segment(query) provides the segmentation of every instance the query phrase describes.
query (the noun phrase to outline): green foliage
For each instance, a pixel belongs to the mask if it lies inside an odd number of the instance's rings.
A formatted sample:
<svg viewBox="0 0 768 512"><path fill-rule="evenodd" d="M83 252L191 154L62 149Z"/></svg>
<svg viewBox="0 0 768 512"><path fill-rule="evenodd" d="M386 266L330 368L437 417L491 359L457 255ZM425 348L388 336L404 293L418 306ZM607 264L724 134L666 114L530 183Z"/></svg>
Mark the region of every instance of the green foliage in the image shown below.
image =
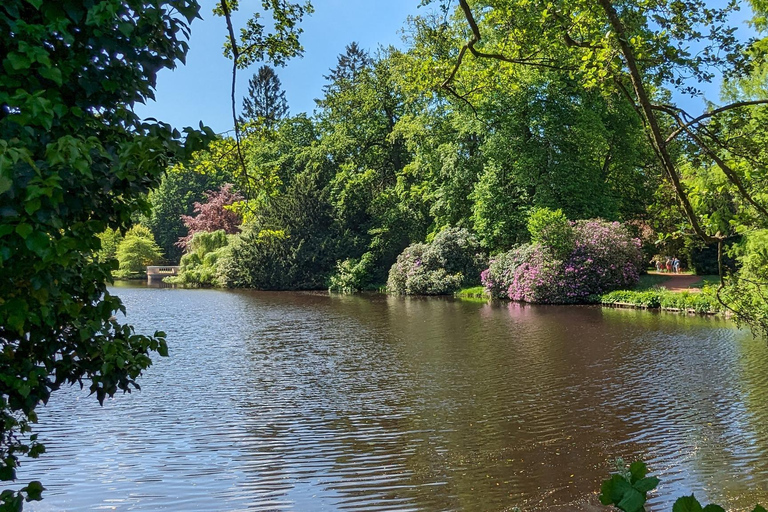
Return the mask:
<svg viewBox="0 0 768 512"><path fill-rule="evenodd" d="M519 183L514 170L509 170L494 162L489 162L476 185L473 192L472 218L474 227L483 246L492 251L507 248L526 241L528 237L526 222L529 201L525 189Z"/></svg>
<svg viewBox="0 0 768 512"><path fill-rule="evenodd" d="M738 262L740 270L727 276L725 288L719 292L721 297L727 304L730 310L736 313L739 319L746 322L757 332L764 335L768 335L768 303L765 299L768 280L768 229L755 229L744 232L741 241L732 247L731 254Z"/></svg>
<svg viewBox="0 0 768 512"><path fill-rule="evenodd" d="M267 65L262 65L249 81L248 93L243 102L243 112L239 122L244 123L248 122L255 127L259 127L268 130L272 130L276 123L285 117L288 112L288 104L279 79L273 68Z"/></svg>
<svg viewBox="0 0 768 512"><path fill-rule="evenodd" d="M229 240L232 236L228 236L224 230L220 230L212 232L198 232L193 235L188 246L188 252L181 258L179 275L165 278L164 282L192 287L223 286L223 278L220 264L229 257Z"/></svg>
<svg viewBox="0 0 768 512"><path fill-rule="evenodd" d="M252 222L243 226L243 234L232 242L230 256L222 265L222 273L227 286L276 290L297 289L321 289L327 287L327 276L332 272L339 255L338 231L327 196L306 176L297 176L284 195L275 197L259 211Z"/></svg>
<svg viewBox="0 0 768 512"><path fill-rule="evenodd" d="M230 34L224 45L224 55L233 59L236 68L245 68L254 63L269 61L278 66L284 65L288 59L302 55L303 49L298 39L303 30L299 25L304 16L313 13L313 8L310 2L300 3L287 2L283 0L263 0L262 5L267 17L256 11L239 31L239 38L235 38L235 30L230 27ZM240 3L236 0L219 0L213 11L215 15L225 17L228 23L232 24L231 13L238 10ZM272 19L272 31L263 23L263 19Z"/></svg>
<svg viewBox="0 0 768 512"><path fill-rule="evenodd" d="M97 256L100 261L107 261L116 259L117 255L117 249L123 238L119 231L107 228L104 232L97 235L100 241L100 248L97 253Z"/></svg>
<svg viewBox="0 0 768 512"><path fill-rule="evenodd" d="M723 307L711 289L706 289L700 293L682 292L674 292L661 289L643 291L619 290L604 294L599 298L602 303L608 305L627 305L645 308L660 308L664 310L705 314L715 314L723 311Z"/></svg>
<svg viewBox="0 0 768 512"><path fill-rule="evenodd" d="M340 293L352 293L363 290L371 284L372 274L375 262L375 258L372 253L366 252L359 260L355 259L346 259L337 263L336 272L330 277L329 284L329 291Z"/></svg>
<svg viewBox="0 0 768 512"><path fill-rule="evenodd" d="M647 499L647 493L657 487L659 483L659 478L647 476L647 467L643 461L635 461L627 468L620 458L617 462L618 472L613 474L610 479L604 480L601 487L600 502L605 505L611 505L625 512L644 512ZM721 506L713 504L703 505L692 495L678 498L673 505L672 512L726 512ZM766 509L758 504L751 512L766 512Z"/></svg>
<svg viewBox="0 0 768 512"><path fill-rule="evenodd" d="M176 245L179 239L187 235L187 229L182 220L182 215L193 215L194 203L206 201L205 191L218 189L224 184L234 181L234 174L236 167L233 162L218 158L219 148L224 142L216 140L211 148L194 154L190 162L173 166L166 171L159 186L151 191L148 198L151 205L151 214L144 222L151 230L165 257L172 262L178 262L182 254L182 249Z"/></svg>
<svg viewBox="0 0 768 512"><path fill-rule="evenodd" d="M109 229L125 232L138 212L147 212L147 190L158 185L165 167L201 148L213 134L210 130L184 129L184 135L161 122L139 119L133 107L152 98L158 73L185 59L190 22L199 15L197 1L95 0L87 3L70 0L4 0L0 9L0 202L0 342L0 480L13 480L19 456L39 456L43 449L35 437L27 437L38 404L47 402L56 389L76 383L89 389L100 402L119 391L127 392L138 387L136 380L150 364L150 352L166 353L165 335L142 336L113 318L124 307L107 289L114 262L92 257L102 246L98 235ZM1 494L6 509L18 510L22 495L37 500L42 488L38 483L28 485L20 494L7 491Z"/></svg>
<svg viewBox="0 0 768 512"><path fill-rule="evenodd" d="M574 231L569 221L560 209L554 211L547 208L540 208L535 210L530 216L527 223L528 230L530 234L532 243L541 245L547 249L557 259L564 259L574 250Z"/></svg>
<svg viewBox="0 0 768 512"><path fill-rule="evenodd" d="M480 253L480 247L477 238L465 229L447 228L439 233L430 244L419 243L413 244L404 250L390 270L386 288L391 293L411 295L435 295L450 294L456 291L464 285L478 283L480 270L485 265L485 256Z"/></svg>
<svg viewBox="0 0 768 512"><path fill-rule="evenodd" d="M637 461L619 473L613 474L611 478L602 482L600 500L603 505L613 505L625 512L645 512L644 504L647 499L647 493L655 488L659 482L659 478L647 476L647 466L641 461Z"/></svg>
<svg viewBox="0 0 768 512"><path fill-rule="evenodd" d="M119 268L114 274L116 277L125 278L144 274L147 266L155 264L163 257L159 247L155 242L151 231L146 226L138 225L130 229L118 246L115 255L119 263Z"/></svg>

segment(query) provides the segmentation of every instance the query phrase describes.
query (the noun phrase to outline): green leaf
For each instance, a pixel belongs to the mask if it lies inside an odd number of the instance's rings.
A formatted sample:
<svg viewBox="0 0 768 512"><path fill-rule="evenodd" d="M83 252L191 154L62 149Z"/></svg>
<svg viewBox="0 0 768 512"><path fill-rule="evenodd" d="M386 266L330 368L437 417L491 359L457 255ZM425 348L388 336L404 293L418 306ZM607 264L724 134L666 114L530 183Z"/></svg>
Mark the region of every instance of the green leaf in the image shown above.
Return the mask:
<svg viewBox="0 0 768 512"><path fill-rule="evenodd" d="M602 504L607 505L616 504L623 498L625 493L632 487L621 475L615 474L609 479L602 482L600 500Z"/></svg>
<svg viewBox="0 0 768 512"><path fill-rule="evenodd" d="M646 493L655 488L659 483L659 479L656 477L648 477L641 479L634 483L633 487L642 493Z"/></svg>
<svg viewBox="0 0 768 512"><path fill-rule="evenodd" d="M21 223L17 225L15 230L18 235L25 239L33 232L33 227L26 223Z"/></svg>
<svg viewBox="0 0 768 512"><path fill-rule="evenodd" d="M23 54L15 52L8 54L7 58L10 63L11 67L15 70L20 70L29 69L31 62L27 56Z"/></svg>
<svg viewBox="0 0 768 512"><path fill-rule="evenodd" d="M768 512L765 508L760 505L757 505L753 510L752 512Z"/></svg>
<svg viewBox="0 0 768 512"><path fill-rule="evenodd" d="M647 465L642 461L635 461L630 465L629 469L631 476L631 480L633 483L638 481L644 479L647 473Z"/></svg>
<svg viewBox="0 0 768 512"><path fill-rule="evenodd" d="M63 83L62 75L60 70L56 68L52 67L41 67L38 71L42 77L46 78L61 86Z"/></svg>
<svg viewBox="0 0 768 512"><path fill-rule="evenodd" d="M39 10L42 4L43 0L26 0L26 1L38 10Z"/></svg>
<svg viewBox="0 0 768 512"><path fill-rule="evenodd" d="M42 232L38 231L28 236L25 241L27 248L35 253L40 256L44 256L49 247L50 240L46 234Z"/></svg>
<svg viewBox="0 0 768 512"><path fill-rule="evenodd" d="M15 480L16 475L15 468L11 466L7 465L7 461L6 465L0 466L0 481L10 481Z"/></svg>
<svg viewBox="0 0 768 512"><path fill-rule="evenodd" d="M723 508L718 505L712 504L710 504L705 507L704 506L703 512L726 512L724 508Z"/></svg>
<svg viewBox="0 0 768 512"><path fill-rule="evenodd" d="M703 512L702 506L694 496L694 495L679 498L674 504L673 507L672 512Z"/></svg>
<svg viewBox="0 0 768 512"><path fill-rule="evenodd" d="M620 502L616 504L617 507L625 512L643 512L643 506L646 501L645 495L639 492L635 488L631 488L626 491Z"/></svg>
<svg viewBox="0 0 768 512"><path fill-rule="evenodd" d="M45 489L40 481L31 481L25 488L21 489L22 492L26 492L27 496L26 501L40 501L42 498L42 493Z"/></svg>
<svg viewBox="0 0 768 512"><path fill-rule="evenodd" d="M6 176L0 175L0 194L4 193L11 189L12 185L12 181L8 178Z"/></svg>

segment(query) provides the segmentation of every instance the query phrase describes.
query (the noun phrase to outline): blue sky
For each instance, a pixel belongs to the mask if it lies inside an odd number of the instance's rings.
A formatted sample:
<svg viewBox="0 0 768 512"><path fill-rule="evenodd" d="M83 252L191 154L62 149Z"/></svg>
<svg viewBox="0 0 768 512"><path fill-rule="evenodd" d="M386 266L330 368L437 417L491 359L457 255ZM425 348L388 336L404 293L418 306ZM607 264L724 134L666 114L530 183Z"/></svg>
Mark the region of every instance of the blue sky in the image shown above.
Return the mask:
<svg viewBox="0 0 768 512"><path fill-rule="evenodd" d="M402 45L401 31L408 15L419 13L418 0L315 0L315 12L303 22L304 33L301 40L305 48L305 55L288 63L287 67L277 69L289 103L291 113L311 112L325 82L323 78L336 63L337 57L351 41L357 41L363 48L373 52L380 45ZM230 94L231 80L231 62L222 55L222 46L227 32L224 19L212 15L214 0L202 0L201 19L193 21L187 65L160 73L155 102L136 106L136 112L143 117L153 117L177 127L196 126L201 120L218 133L232 129ZM238 71L238 113L247 89L247 81L260 66L256 64L250 68ZM260 8L262 2L254 0L241 0L240 5L240 20L251 14L250 9Z"/></svg>
<svg viewBox="0 0 768 512"><path fill-rule="evenodd" d="M363 48L373 52L380 46L394 45L403 47L402 30L409 15L422 13L426 8L418 9L419 0L314 0L315 12L304 21L302 39L305 50L304 56L289 62L286 67L277 69L288 99L291 113L312 112L315 106L314 99L320 97L325 75L336 63L338 54L343 52L346 45L356 40ZM231 80L231 62L222 55L222 47L226 34L226 26L223 19L212 15L215 0L201 0L203 20L194 20L187 64L172 71L167 69L159 75L156 102L136 106L137 113L144 117L153 117L177 127L196 126L201 120L219 134L232 129L230 94ZM248 80L260 65L255 63L251 68L238 71L237 107L240 111ZM694 114L704 109L703 101L675 94L675 99ZM238 18L241 23L252 13L251 9L262 7L259 0L242 0ZM704 85L710 100L718 100L719 84ZM754 32L742 25L739 36L747 38ZM744 11L736 15L737 20L750 16L750 10L745 6Z"/></svg>

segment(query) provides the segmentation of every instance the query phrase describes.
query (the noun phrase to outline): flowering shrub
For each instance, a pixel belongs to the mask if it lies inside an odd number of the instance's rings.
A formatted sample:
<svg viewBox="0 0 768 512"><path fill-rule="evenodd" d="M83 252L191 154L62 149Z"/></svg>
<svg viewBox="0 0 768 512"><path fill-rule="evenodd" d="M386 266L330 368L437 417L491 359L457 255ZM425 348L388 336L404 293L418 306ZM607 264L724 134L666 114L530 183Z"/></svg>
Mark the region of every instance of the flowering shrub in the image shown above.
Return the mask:
<svg viewBox="0 0 768 512"><path fill-rule="evenodd" d="M531 244L524 244L518 246L507 252L492 257L489 263L489 267L481 272L481 281L489 295L493 298L497 298L501 299L508 298L507 292L516 270L525 263L533 260L534 253L542 251L539 245Z"/></svg>
<svg viewBox="0 0 768 512"><path fill-rule="evenodd" d="M463 286L477 281L485 260L479 250L479 244L475 236L464 229L448 228L438 234L430 244L419 243L410 245L398 256L397 260L390 270L386 289L393 293L412 295L429 295L450 294Z"/></svg>
<svg viewBox="0 0 768 512"><path fill-rule="evenodd" d="M243 199L241 195L233 190L233 184L225 184L217 191L206 191L207 202L203 203L195 202L194 207L195 216L182 215L181 218L184 224L188 229L188 235L180 238L176 245L186 250L191 242L195 234L201 232L211 232L222 230L229 234L234 234L238 232L242 219L241 215L235 211L226 208Z"/></svg>
<svg viewBox="0 0 768 512"><path fill-rule="evenodd" d="M573 249L564 259L557 259L550 248L540 243L520 246L494 259L488 269L481 274L482 281L491 296L519 301L539 303L571 303L588 302L593 296L617 289L630 287L637 282L643 261L639 240L632 238L624 227L617 222L611 223L597 219L572 223L573 237Z"/></svg>

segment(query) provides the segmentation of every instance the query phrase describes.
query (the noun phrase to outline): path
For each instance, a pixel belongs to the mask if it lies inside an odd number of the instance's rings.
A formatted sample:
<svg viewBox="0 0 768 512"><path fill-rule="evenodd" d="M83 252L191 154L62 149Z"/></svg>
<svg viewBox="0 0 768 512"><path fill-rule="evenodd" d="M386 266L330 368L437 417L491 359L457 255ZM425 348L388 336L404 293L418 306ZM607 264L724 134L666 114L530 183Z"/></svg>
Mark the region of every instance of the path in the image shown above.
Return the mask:
<svg viewBox="0 0 768 512"><path fill-rule="evenodd" d="M671 291L687 291L695 293L702 291L698 288L691 288L692 285L702 280L702 276L687 274L671 274L653 271L651 271L647 274L656 275L660 275L668 278L667 280L658 284L664 287Z"/></svg>

